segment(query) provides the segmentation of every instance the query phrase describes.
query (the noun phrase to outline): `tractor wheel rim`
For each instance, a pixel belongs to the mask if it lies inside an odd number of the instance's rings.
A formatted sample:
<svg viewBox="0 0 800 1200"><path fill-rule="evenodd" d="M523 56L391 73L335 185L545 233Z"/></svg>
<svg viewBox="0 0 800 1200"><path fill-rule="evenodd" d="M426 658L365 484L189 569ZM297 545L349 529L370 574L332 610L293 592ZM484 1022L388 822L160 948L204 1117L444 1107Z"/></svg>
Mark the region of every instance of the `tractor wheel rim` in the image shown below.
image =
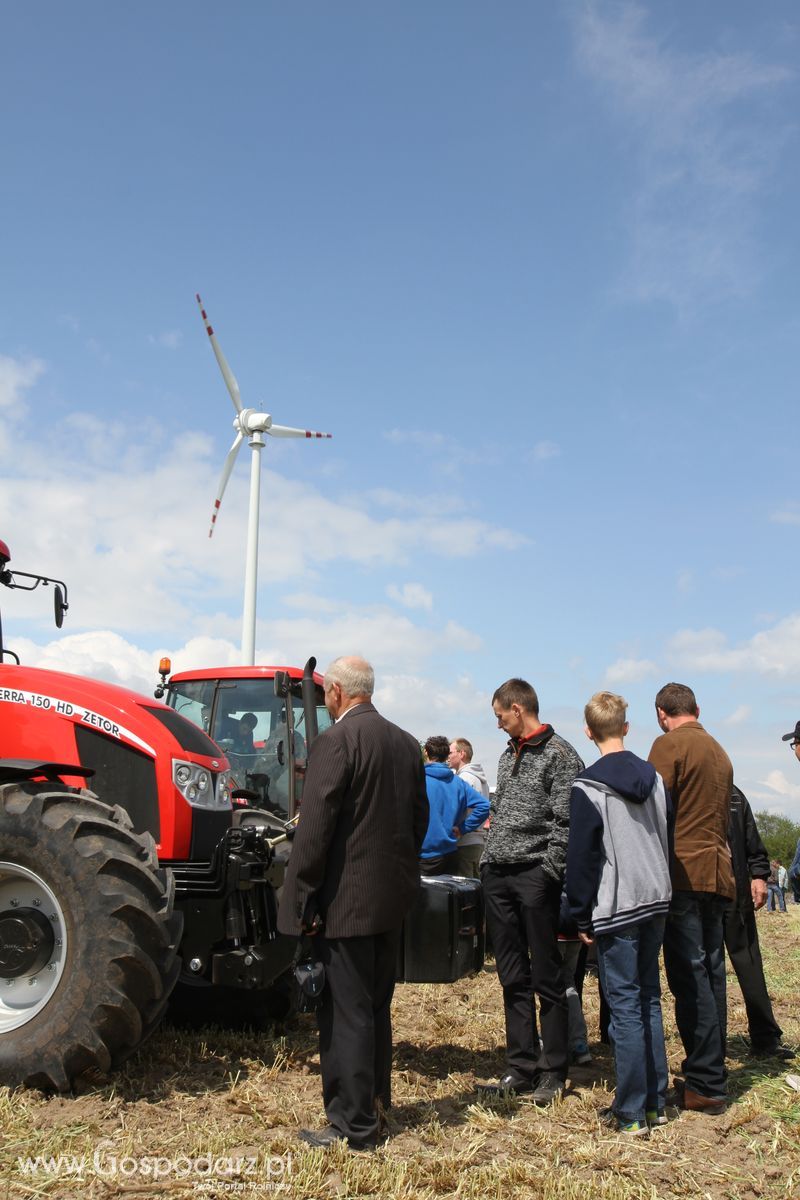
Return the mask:
<svg viewBox="0 0 800 1200"><path fill-rule="evenodd" d="M18 864L0 861L0 1035L13 1031L29 1022L46 1006L59 984L63 973L67 950L67 934L64 913L53 891L36 873Z"/></svg>

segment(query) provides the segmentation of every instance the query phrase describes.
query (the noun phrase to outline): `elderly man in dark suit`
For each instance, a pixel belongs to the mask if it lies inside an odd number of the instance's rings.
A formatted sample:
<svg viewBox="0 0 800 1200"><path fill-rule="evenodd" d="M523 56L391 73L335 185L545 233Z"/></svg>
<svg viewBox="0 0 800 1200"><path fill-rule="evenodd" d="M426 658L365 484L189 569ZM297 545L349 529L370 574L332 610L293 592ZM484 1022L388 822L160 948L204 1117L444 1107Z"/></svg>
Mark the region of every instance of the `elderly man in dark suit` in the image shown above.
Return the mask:
<svg viewBox="0 0 800 1200"><path fill-rule="evenodd" d="M373 1150L381 1136L381 1110L389 1109L392 1043L390 1006L393 994L400 927L419 887L418 857L428 822L428 803L420 747L413 737L382 717L371 704L375 673L364 659L353 657L336 659L325 672L325 704L335 723L315 740L309 752L299 823L286 874L277 926L285 934L313 933L325 969L327 984L318 1017L323 1098L329 1125L318 1133L302 1129L300 1137L311 1145L326 1147L342 1137L352 1149Z"/></svg>

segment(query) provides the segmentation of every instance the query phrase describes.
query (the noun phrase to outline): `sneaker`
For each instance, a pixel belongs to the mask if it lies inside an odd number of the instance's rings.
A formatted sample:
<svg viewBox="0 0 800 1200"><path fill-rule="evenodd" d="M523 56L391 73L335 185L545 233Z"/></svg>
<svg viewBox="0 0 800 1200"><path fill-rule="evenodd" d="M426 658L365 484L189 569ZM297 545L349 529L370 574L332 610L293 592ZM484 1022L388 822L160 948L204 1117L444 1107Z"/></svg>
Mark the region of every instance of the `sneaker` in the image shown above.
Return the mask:
<svg viewBox="0 0 800 1200"><path fill-rule="evenodd" d="M663 1126L668 1124L668 1118L665 1110L661 1109L659 1110L647 1110L645 1115L647 1126L652 1127Z"/></svg>
<svg viewBox="0 0 800 1200"><path fill-rule="evenodd" d="M629 1122L621 1120L611 1106L600 1110L598 1116L601 1124L620 1134L631 1137L645 1137L649 1135L649 1125L645 1122L635 1121Z"/></svg>
<svg viewBox="0 0 800 1200"><path fill-rule="evenodd" d="M578 1041L573 1045L571 1053L572 1061L579 1065L583 1065L593 1062L592 1056L589 1050L587 1043L583 1041Z"/></svg>
<svg viewBox="0 0 800 1200"><path fill-rule="evenodd" d="M532 1101L538 1105L548 1105L564 1094L564 1081L558 1076L552 1072L543 1072L532 1094Z"/></svg>

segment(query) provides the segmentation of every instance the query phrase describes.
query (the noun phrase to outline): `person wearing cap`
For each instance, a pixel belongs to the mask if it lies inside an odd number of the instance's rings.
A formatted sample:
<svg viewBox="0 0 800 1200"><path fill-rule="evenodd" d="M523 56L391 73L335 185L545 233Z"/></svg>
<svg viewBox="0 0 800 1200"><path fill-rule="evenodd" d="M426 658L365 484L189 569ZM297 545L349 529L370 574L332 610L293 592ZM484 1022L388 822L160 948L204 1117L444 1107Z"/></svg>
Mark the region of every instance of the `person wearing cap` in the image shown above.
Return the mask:
<svg viewBox="0 0 800 1200"><path fill-rule="evenodd" d="M800 838L798 841L794 858L788 869L788 875L789 883L792 889L795 904L800 904ZM800 762L800 721L798 721L793 731L783 735L782 740L789 743L796 757Z"/></svg>

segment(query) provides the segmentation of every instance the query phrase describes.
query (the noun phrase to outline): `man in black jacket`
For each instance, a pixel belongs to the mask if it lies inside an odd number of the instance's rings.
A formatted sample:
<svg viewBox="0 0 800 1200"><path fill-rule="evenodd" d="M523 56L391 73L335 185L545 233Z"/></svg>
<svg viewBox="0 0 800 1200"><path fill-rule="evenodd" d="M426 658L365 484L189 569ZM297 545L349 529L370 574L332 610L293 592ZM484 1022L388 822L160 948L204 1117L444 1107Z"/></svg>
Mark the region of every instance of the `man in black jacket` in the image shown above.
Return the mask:
<svg viewBox="0 0 800 1200"><path fill-rule="evenodd" d="M736 897L726 905L724 916L724 936L725 946L739 983L746 1007L752 1054L762 1057L794 1058L792 1051L781 1044L782 1031L775 1020L765 980L754 911L764 905L767 893L766 882L770 868L768 856L758 831L748 800L735 784L732 789L728 838L736 887ZM726 1029L722 1030L725 1046Z"/></svg>
<svg viewBox="0 0 800 1200"><path fill-rule="evenodd" d="M330 1125L320 1131L301 1130L300 1137L312 1146L326 1147L343 1138L351 1149L373 1150L382 1136L381 1110L390 1107L392 1040L390 1013L400 928L419 888L418 857L428 823L429 811L421 753L416 739L381 716L373 706L374 672L365 659L351 657L335 659L324 675L325 706L336 722L315 740L309 752L298 827L287 868L277 923L281 933L312 935L327 981L318 1015L323 1100Z"/></svg>

